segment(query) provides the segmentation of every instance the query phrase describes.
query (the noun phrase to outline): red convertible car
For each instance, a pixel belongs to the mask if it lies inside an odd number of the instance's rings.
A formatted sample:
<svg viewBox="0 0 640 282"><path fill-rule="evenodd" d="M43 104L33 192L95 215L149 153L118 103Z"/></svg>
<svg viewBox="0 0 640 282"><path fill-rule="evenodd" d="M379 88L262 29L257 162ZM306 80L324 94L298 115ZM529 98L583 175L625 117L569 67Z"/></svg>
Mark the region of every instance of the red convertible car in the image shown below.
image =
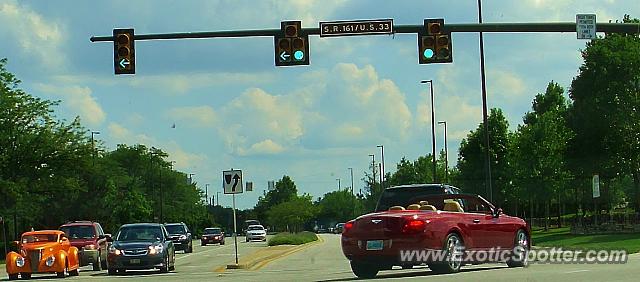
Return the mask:
<svg viewBox="0 0 640 282"><path fill-rule="evenodd" d="M380 270L388 270L395 266L410 268L416 265L428 265L432 271L440 273L450 273L458 271L463 264L476 264L486 262L505 262L511 267L527 266L527 253L530 247L530 231L525 221L519 218L506 215L480 196L469 194L455 194L458 190L449 189L450 193L433 193L435 187L448 185L428 184L420 187L413 185L408 190L407 186L389 188L384 191L377 208L376 212L361 216L345 224L341 240L343 253L350 261L353 273L360 278L374 278Z"/></svg>

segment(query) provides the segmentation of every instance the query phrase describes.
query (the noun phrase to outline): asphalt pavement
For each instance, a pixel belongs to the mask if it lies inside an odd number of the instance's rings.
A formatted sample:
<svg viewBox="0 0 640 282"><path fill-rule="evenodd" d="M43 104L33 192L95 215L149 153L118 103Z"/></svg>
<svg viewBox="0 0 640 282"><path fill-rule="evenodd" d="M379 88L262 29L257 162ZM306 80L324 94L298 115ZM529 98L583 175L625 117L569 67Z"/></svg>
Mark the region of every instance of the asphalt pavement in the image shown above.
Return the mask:
<svg viewBox="0 0 640 282"><path fill-rule="evenodd" d="M156 271L131 271L119 276L108 276L105 271L96 272L90 270L90 266L82 268L79 276L65 279L72 281L86 280L115 281L128 280L135 281L146 280L169 281L327 281L345 281L356 280L350 269L348 260L343 256L340 246L340 235L322 234L322 241L299 251L272 261L255 270L227 270L223 266L234 261L234 247L232 238L228 238L225 246L213 245L201 247L198 242L194 242L194 252L190 254L177 253L176 271L162 275ZM427 267L418 267L411 270L396 269L380 272L377 278L381 280L448 281L545 281L638 281L640 276L640 255L630 255L627 264L604 264L596 265L574 264L533 264L526 268L509 268L504 264L489 264L463 267L460 273L440 275L432 273ZM262 242L245 243L243 237L238 237L238 249L241 257L248 256L266 247L266 243ZM33 280L47 280L54 279L55 275L36 275ZM0 274L3 279L7 277L2 266Z"/></svg>

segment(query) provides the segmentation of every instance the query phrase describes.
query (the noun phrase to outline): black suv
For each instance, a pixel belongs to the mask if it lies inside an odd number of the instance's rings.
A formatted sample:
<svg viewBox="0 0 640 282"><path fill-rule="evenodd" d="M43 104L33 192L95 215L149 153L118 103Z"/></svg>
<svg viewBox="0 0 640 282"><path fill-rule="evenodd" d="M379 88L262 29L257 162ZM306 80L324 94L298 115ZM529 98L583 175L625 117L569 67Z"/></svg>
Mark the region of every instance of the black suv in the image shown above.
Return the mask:
<svg viewBox="0 0 640 282"><path fill-rule="evenodd" d="M181 222L182 223L169 223L164 225L169 235L168 237L171 242L172 240L176 250L182 250L186 253L191 253L193 250L192 239L192 235L186 224Z"/></svg>

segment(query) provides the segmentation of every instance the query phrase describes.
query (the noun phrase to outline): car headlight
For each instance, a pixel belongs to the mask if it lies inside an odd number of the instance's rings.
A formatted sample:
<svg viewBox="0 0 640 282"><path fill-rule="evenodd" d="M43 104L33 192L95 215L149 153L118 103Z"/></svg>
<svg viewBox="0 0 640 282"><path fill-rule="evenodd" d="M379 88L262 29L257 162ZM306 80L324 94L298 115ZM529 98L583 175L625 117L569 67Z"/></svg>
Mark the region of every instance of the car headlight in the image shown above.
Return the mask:
<svg viewBox="0 0 640 282"><path fill-rule="evenodd" d="M121 253L121 251L113 246L112 245L109 249L109 253L117 255L120 255Z"/></svg>
<svg viewBox="0 0 640 282"><path fill-rule="evenodd" d="M45 264L47 267L51 267L55 262L55 258L54 256L50 256L46 259Z"/></svg>
<svg viewBox="0 0 640 282"><path fill-rule="evenodd" d="M21 268L22 267L25 265L25 261L23 257L17 257L16 262L16 266Z"/></svg>
<svg viewBox="0 0 640 282"><path fill-rule="evenodd" d="M186 240L187 238L187 236L185 235L180 235L179 240Z"/></svg>
<svg viewBox="0 0 640 282"><path fill-rule="evenodd" d="M163 249L163 246L161 245L151 245L153 246L149 246L149 254L153 255L157 254L162 253Z"/></svg>

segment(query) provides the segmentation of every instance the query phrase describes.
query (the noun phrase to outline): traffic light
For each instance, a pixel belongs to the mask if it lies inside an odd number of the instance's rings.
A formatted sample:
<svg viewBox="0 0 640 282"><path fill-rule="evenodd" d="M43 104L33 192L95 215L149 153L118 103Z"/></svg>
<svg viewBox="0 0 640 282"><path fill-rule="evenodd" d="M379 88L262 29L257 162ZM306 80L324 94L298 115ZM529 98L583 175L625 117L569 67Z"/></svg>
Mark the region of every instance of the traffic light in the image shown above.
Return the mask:
<svg viewBox="0 0 640 282"><path fill-rule="evenodd" d="M114 47L114 67L116 75L121 74L135 74L135 50L134 29L113 29Z"/></svg>
<svg viewBox="0 0 640 282"><path fill-rule="evenodd" d="M451 32L443 32L444 23L444 19L424 19L424 28L419 31L418 38L419 64L442 63L450 63L453 61L452 56L452 51Z"/></svg>
<svg viewBox="0 0 640 282"><path fill-rule="evenodd" d="M286 21L281 23L281 34L274 37L275 55L275 66L281 66L304 65L309 65L309 46L308 35L303 33L300 21Z"/></svg>

